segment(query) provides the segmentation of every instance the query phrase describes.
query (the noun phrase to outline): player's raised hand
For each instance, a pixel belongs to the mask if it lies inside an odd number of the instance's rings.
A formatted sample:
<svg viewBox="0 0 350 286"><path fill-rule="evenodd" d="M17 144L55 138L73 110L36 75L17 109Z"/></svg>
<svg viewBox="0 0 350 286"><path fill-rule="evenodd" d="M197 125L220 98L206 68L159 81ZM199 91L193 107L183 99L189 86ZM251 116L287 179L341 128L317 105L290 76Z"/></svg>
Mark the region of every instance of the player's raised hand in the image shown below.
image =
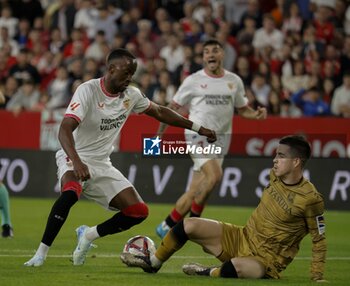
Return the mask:
<svg viewBox="0 0 350 286"><path fill-rule="evenodd" d="M217 139L216 134L214 130L208 129L204 127L200 127L199 131L198 132L199 135L202 135L207 137L207 141L210 143L214 143Z"/></svg>

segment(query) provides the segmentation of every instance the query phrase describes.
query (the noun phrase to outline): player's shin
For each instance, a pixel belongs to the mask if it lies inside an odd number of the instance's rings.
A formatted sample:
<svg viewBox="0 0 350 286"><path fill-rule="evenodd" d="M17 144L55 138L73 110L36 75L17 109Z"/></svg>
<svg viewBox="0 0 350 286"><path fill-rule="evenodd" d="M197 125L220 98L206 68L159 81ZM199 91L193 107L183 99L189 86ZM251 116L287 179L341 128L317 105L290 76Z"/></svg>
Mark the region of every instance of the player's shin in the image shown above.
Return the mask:
<svg viewBox="0 0 350 286"><path fill-rule="evenodd" d="M76 192L72 191L64 191L56 201L53 206L49 215L44 233L42 239L42 243L50 247L59 232L65 221L68 216L71 207L77 202L78 198Z"/></svg>
<svg viewBox="0 0 350 286"><path fill-rule="evenodd" d="M188 239L188 237L184 229L184 223L185 222L181 221L173 227L163 239L161 244L158 248L155 254L155 257L162 262L164 262L167 260L186 243Z"/></svg>
<svg viewBox="0 0 350 286"><path fill-rule="evenodd" d="M100 237L106 236L107 235L121 232L131 228L131 227L140 223L146 219L148 215L148 208L146 204L142 203L138 203L124 209L120 212L116 214L111 218L101 224L97 225L97 231Z"/></svg>
<svg viewBox="0 0 350 286"><path fill-rule="evenodd" d="M183 219L183 216L174 208L170 214L169 214L165 220L165 221L170 228L171 228L177 224L177 223Z"/></svg>
<svg viewBox="0 0 350 286"><path fill-rule="evenodd" d="M210 276L215 277L232 278L238 278L238 275L234 265L230 259L222 264L220 268L213 268L210 273Z"/></svg>

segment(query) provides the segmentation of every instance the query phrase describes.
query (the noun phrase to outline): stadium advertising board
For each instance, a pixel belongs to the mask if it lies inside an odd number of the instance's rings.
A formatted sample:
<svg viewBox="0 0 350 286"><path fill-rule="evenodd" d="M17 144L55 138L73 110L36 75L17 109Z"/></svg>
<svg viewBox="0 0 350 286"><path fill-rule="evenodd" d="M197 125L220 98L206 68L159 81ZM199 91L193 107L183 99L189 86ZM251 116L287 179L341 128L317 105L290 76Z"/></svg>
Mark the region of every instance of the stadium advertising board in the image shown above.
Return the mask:
<svg viewBox="0 0 350 286"><path fill-rule="evenodd" d="M140 153L112 153L112 162L135 186L147 202L162 203L174 203L181 193L186 189L192 174L191 169L192 163L189 158L176 159L158 158L150 157L145 159ZM4 181L11 192L11 196L48 197L57 197L58 187L56 173L55 153L50 151L34 151L0 150L0 179ZM272 158L258 158L226 157L223 167L224 171L222 181L217 187L210 199L210 204L240 206L255 206L258 202L264 187L268 182L268 175L272 162ZM305 176L309 178L323 195L327 209L350 210L350 180L349 159L330 158L326 159L311 159L308 163Z"/></svg>
<svg viewBox="0 0 350 286"><path fill-rule="evenodd" d="M268 156L272 155L280 137L289 134L305 134L312 145L313 157L331 157L350 158L350 119L329 117L330 118L282 118L269 116L266 120L260 121L248 120L235 115L233 119L233 136L229 150L231 155ZM7 134L0 139L0 148L7 149L50 150L54 151L60 147L57 138L58 129L65 110L60 110L40 112L21 112L18 116L0 109L0 123L0 134ZM119 150L123 152L142 152L144 136L153 137L156 133L160 122L148 116L134 114L128 118L115 146ZM184 141L182 128L168 127L162 139L169 141L173 140Z"/></svg>

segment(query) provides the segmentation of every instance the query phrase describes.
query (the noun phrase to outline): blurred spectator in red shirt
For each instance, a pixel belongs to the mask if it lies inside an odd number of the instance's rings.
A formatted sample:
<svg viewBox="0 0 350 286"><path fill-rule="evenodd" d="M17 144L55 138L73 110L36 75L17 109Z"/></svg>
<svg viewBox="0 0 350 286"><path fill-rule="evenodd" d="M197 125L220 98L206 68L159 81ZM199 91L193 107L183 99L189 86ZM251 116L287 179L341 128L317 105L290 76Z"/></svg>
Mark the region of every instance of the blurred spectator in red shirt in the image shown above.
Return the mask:
<svg viewBox="0 0 350 286"><path fill-rule="evenodd" d="M331 14L332 16L332 11L330 7L323 5L318 5L316 10L315 17L313 24L316 29L315 36L316 34L316 39L323 41L326 43L331 43L334 37L334 26L332 22L330 20Z"/></svg>
<svg viewBox="0 0 350 286"><path fill-rule="evenodd" d="M274 20L277 28L281 28L282 26L285 13L285 0L276 0L276 6L272 9L270 13Z"/></svg>

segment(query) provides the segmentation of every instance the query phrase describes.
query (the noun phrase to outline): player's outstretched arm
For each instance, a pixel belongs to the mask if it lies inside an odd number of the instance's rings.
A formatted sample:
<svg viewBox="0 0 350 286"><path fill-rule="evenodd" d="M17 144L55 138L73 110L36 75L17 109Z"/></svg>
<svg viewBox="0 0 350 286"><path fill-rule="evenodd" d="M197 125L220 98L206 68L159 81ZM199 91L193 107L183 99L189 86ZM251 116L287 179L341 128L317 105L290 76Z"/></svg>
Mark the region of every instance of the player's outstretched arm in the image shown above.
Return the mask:
<svg viewBox="0 0 350 286"><path fill-rule="evenodd" d="M208 129L193 122L187 119L175 111L174 111L167 107L161 106L157 104L152 102L150 107L145 113L150 116L153 117L159 121L166 124L187 129L191 129L201 135L206 136L209 143L212 143L216 141L216 135L215 131Z"/></svg>
<svg viewBox="0 0 350 286"><path fill-rule="evenodd" d="M181 108L182 107L178 105L173 101L171 101L167 106L167 107L181 115L184 115L179 112ZM160 124L156 134L161 137L162 137L164 133L168 126L168 124L161 122L160 123Z"/></svg>
<svg viewBox="0 0 350 286"><path fill-rule="evenodd" d="M239 108L238 111L239 115L245 118L250 119L261 120L266 119L267 115L267 111L265 107L258 107L257 110L255 110L248 106L244 106L246 107Z"/></svg>

